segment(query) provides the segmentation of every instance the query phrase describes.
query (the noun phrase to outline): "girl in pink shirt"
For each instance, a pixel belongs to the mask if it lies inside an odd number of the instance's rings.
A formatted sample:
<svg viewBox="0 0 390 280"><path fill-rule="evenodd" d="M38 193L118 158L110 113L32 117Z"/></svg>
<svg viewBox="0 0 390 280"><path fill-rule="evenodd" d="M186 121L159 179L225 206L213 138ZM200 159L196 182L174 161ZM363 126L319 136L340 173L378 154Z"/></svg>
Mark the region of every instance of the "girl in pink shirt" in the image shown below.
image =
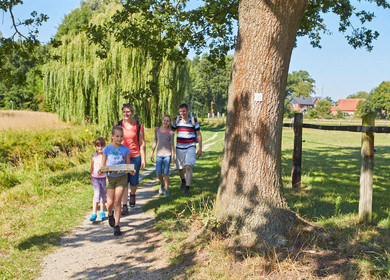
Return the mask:
<svg viewBox="0 0 390 280"><path fill-rule="evenodd" d="M102 165L102 155L103 155L102 151L106 144L104 138L98 137L94 142L96 150L96 153L92 156L90 173L91 175L91 182L93 186L94 191L93 204L93 210L89 221L95 221L97 217L97 211L98 205L100 202L100 211L99 216L102 221L106 218L104 210L104 205L106 202L106 174L102 173L98 173Z"/></svg>

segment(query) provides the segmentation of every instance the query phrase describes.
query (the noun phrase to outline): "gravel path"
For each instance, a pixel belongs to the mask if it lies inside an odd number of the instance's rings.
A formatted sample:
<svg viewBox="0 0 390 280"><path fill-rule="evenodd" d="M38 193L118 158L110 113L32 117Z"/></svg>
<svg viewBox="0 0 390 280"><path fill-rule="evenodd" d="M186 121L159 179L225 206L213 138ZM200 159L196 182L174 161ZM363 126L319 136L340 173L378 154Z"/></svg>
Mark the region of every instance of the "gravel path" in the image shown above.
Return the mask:
<svg viewBox="0 0 390 280"><path fill-rule="evenodd" d="M161 199L153 186L157 183L156 179L145 184L141 184L137 191L136 207L130 209L130 214L121 218L121 226L122 236L113 236L113 230L108 224L107 220L103 221L89 222L90 212L86 215L83 223L69 234L61 239L61 247L43 259L40 280L53 279L138 279L185 279L186 264L173 268L169 266L168 258L163 245L166 241L162 235L154 229L155 220L152 212L143 212L142 208L149 199ZM142 173L140 180L153 171L154 167ZM207 150L214 142L205 146L202 150Z"/></svg>

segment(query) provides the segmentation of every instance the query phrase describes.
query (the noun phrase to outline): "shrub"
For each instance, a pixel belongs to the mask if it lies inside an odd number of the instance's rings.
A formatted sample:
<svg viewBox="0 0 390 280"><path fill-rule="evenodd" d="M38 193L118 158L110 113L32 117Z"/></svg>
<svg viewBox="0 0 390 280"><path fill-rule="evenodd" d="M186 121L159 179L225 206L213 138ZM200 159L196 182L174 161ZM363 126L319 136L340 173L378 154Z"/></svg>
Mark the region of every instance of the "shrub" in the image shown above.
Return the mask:
<svg viewBox="0 0 390 280"><path fill-rule="evenodd" d="M20 181L17 176L13 171L12 168L8 167L3 164L1 164L0 167L0 191L11 188L20 183Z"/></svg>
<svg viewBox="0 0 390 280"><path fill-rule="evenodd" d="M307 112L306 116L310 119L314 119L318 118L318 112L315 110L311 110Z"/></svg>

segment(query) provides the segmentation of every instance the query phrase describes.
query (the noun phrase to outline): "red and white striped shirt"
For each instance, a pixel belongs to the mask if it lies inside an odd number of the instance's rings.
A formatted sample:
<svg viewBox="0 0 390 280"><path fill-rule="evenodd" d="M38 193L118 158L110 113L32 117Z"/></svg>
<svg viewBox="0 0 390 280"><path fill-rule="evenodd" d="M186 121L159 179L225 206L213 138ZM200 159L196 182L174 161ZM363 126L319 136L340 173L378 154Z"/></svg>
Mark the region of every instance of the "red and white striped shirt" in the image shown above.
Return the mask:
<svg viewBox="0 0 390 280"><path fill-rule="evenodd" d="M176 147L178 149L186 149L190 147L195 147L196 145L196 131L200 131L200 126L196 118L194 119L195 125L192 124L191 118L190 116L188 121L183 120L180 116L179 116L174 119L172 126L172 130L177 130ZM177 122L177 118L181 118L178 120Z"/></svg>

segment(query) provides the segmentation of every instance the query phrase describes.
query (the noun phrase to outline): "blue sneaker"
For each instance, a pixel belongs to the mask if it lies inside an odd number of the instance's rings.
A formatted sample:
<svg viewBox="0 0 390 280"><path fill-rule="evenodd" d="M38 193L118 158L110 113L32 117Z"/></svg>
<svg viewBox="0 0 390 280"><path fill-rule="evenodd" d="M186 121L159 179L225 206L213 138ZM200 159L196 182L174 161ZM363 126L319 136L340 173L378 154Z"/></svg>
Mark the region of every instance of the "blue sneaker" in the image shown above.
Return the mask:
<svg viewBox="0 0 390 280"><path fill-rule="evenodd" d="M107 219L106 218L105 212L100 212L99 215L101 220Z"/></svg>
<svg viewBox="0 0 390 280"><path fill-rule="evenodd" d="M161 184L159 190L159 194L162 195L164 194L164 184L165 183Z"/></svg>
<svg viewBox="0 0 390 280"><path fill-rule="evenodd" d="M97 217L97 215L95 214L91 214L91 216L89 220L91 221L95 221Z"/></svg>
<svg viewBox="0 0 390 280"><path fill-rule="evenodd" d="M169 195L169 190L165 190L163 197L168 197Z"/></svg>

